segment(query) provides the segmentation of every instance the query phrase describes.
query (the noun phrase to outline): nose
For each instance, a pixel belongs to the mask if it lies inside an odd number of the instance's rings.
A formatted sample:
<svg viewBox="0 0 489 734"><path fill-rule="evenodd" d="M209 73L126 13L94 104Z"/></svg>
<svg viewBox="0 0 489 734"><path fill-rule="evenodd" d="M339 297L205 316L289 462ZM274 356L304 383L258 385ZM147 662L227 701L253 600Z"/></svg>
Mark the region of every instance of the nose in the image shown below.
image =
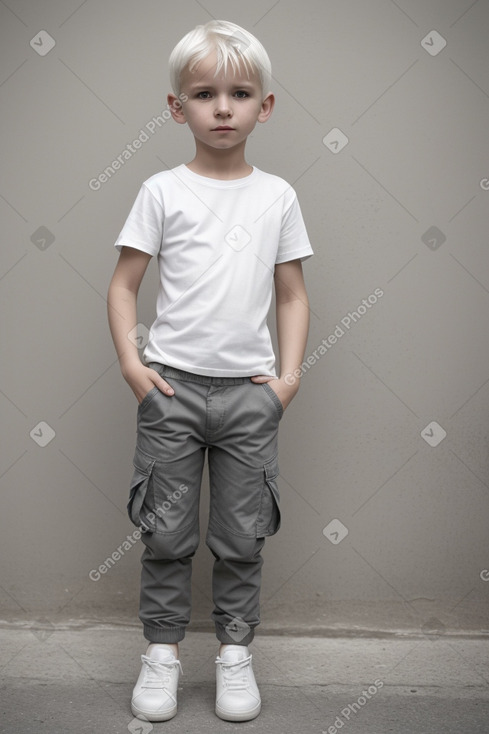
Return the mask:
<svg viewBox="0 0 489 734"><path fill-rule="evenodd" d="M215 112L216 116L224 117L228 117L232 114L228 100L227 96L223 94L224 95L219 95L216 99L216 103Z"/></svg>

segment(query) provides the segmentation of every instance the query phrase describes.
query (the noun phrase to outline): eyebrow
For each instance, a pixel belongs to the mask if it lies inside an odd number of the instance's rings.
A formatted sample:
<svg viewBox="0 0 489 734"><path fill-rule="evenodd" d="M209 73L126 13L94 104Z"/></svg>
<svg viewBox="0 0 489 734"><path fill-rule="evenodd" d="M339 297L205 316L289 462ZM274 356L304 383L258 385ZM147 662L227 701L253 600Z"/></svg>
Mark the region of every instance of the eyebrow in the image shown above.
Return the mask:
<svg viewBox="0 0 489 734"><path fill-rule="evenodd" d="M212 84L206 84L199 82L189 83L189 88L193 90L199 89L203 90L216 89ZM238 84L233 84L231 88L234 89L240 89L247 88L251 89L256 87L258 84L248 81Z"/></svg>

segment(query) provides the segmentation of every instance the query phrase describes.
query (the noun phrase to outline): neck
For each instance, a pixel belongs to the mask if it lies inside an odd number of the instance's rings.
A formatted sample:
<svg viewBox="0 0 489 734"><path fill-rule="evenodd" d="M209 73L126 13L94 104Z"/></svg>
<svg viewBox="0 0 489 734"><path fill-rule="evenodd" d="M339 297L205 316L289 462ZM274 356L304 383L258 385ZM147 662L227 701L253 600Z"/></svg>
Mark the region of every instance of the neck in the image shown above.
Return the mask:
<svg viewBox="0 0 489 734"><path fill-rule="evenodd" d="M187 165L190 170L201 175L217 179L230 180L244 177L250 175L252 171L252 167L246 161L244 155L245 141L230 149L220 150L206 146L196 139L196 153L194 159Z"/></svg>

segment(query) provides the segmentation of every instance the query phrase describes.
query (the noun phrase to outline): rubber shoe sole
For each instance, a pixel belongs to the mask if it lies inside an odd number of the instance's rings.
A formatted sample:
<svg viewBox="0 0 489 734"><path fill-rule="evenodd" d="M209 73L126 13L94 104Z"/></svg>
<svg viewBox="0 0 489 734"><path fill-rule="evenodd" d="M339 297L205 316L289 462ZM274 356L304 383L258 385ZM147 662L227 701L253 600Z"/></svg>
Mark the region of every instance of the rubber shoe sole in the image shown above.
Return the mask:
<svg viewBox="0 0 489 734"><path fill-rule="evenodd" d="M159 713L148 713L143 711L139 709L133 704L131 704L131 710L134 717L140 720L144 721L153 722L157 722L166 721L172 719L177 713L178 706L176 705L167 711Z"/></svg>
<svg viewBox="0 0 489 734"><path fill-rule="evenodd" d="M215 712L218 718L228 721L238 722L251 720L255 718L260 714L261 708L261 702L253 709L249 711L240 713L236 712L229 712L217 705L216 704Z"/></svg>

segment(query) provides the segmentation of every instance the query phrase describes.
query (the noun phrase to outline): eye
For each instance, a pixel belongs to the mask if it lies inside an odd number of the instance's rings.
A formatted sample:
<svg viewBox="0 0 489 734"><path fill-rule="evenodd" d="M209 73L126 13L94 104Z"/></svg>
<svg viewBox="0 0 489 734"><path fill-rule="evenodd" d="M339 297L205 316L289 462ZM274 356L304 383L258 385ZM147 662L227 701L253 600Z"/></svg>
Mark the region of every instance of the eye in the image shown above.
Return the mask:
<svg viewBox="0 0 489 734"><path fill-rule="evenodd" d="M235 94L240 99L244 99L248 97L249 97L249 95L246 91L242 90L238 90Z"/></svg>
<svg viewBox="0 0 489 734"><path fill-rule="evenodd" d="M210 93L207 91L201 91L195 96L199 99L206 99L210 98ZM206 96L207 95L209 96Z"/></svg>

